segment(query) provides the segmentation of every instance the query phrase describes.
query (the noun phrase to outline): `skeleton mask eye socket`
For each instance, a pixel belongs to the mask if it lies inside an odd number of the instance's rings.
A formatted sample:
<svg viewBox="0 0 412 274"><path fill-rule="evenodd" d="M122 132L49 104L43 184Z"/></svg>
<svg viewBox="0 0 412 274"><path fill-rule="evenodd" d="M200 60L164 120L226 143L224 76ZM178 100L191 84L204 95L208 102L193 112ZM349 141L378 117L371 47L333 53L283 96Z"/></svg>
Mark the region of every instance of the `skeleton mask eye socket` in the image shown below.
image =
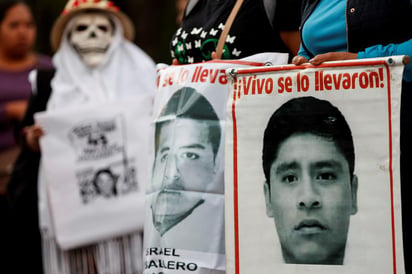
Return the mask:
<svg viewBox="0 0 412 274"><path fill-rule="evenodd" d="M86 25L79 25L76 27L76 31L78 32L82 32L86 30L87 30L88 26Z"/></svg>
<svg viewBox="0 0 412 274"><path fill-rule="evenodd" d="M109 27L106 25L100 25L99 24L98 29L104 32L108 32L109 31Z"/></svg>

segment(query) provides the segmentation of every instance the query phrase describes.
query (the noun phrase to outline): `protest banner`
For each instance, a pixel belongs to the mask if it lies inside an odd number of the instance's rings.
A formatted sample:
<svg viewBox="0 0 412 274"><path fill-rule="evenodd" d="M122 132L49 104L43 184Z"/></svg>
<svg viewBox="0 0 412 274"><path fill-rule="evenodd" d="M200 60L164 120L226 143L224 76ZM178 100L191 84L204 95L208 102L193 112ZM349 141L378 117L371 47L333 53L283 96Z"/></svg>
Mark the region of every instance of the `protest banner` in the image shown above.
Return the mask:
<svg viewBox="0 0 412 274"><path fill-rule="evenodd" d="M171 66L159 66L154 106L153 121L154 141L152 145L152 179L146 193L146 217L144 241L144 254L145 274L178 273L225 273L224 206L224 185L223 181L224 161L224 131L228 84L226 69L230 67L241 67L262 66L267 62L274 64L286 64L288 54L268 53L253 56L249 58L233 61L219 60L189 65Z"/></svg>
<svg viewBox="0 0 412 274"><path fill-rule="evenodd" d="M227 274L270 273L292 274L309 273L335 273L356 274L361 273L400 274L405 273L404 266L400 198L399 149L400 99L404 56L394 56L387 58L333 62L328 62L316 67L309 65L295 66L291 65L260 68L227 70L231 76L231 95L227 107L225 166L226 244Z"/></svg>
<svg viewBox="0 0 412 274"><path fill-rule="evenodd" d="M51 220L45 220L51 223L59 246L64 250L86 245L134 232L143 230L144 222L145 185L149 176L149 170L146 160L148 153L147 147L150 139L150 121L152 97L141 95L123 100L112 100L108 102L90 104L80 107L46 112L35 114L36 121L45 130L45 135L41 138L42 162Z"/></svg>

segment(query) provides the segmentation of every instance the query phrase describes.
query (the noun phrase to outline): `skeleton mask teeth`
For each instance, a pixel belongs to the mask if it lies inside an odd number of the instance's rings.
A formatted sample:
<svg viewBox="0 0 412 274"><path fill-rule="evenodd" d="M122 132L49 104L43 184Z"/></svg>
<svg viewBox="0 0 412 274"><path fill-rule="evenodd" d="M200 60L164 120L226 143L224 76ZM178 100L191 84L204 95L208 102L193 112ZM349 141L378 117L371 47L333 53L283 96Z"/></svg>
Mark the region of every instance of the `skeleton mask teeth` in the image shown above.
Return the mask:
<svg viewBox="0 0 412 274"><path fill-rule="evenodd" d="M80 49L76 48L77 52L78 52L82 55L88 54L91 53L105 54L105 52L106 52L108 48L91 47L87 48L84 48Z"/></svg>

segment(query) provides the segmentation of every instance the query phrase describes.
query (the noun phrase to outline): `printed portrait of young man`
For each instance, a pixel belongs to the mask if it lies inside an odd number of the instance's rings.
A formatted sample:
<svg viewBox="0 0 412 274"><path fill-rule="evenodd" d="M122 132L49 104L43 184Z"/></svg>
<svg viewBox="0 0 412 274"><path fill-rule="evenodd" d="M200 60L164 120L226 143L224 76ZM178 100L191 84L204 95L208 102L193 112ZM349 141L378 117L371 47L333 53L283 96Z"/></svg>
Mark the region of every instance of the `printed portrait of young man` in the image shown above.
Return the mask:
<svg viewBox="0 0 412 274"><path fill-rule="evenodd" d="M154 227L162 236L192 214L205 203L205 196L215 178L217 169L216 158L219 149L221 136L221 126L217 115L212 106L205 97L192 88L184 87L174 93L164 108L156 121L155 130L155 158L153 167L152 190L157 193L151 203L151 208Z"/></svg>
<svg viewBox="0 0 412 274"><path fill-rule="evenodd" d="M342 265L344 261L345 251L351 216L357 213L357 197L358 179L354 173L355 161L354 145L351 131L348 124L340 111L329 102L308 96L291 99L285 103L273 113L268 122L264 133L262 158L265 178L264 191L267 216L274 219L276 229L284 262L288 264L303 264Z"/></svg>

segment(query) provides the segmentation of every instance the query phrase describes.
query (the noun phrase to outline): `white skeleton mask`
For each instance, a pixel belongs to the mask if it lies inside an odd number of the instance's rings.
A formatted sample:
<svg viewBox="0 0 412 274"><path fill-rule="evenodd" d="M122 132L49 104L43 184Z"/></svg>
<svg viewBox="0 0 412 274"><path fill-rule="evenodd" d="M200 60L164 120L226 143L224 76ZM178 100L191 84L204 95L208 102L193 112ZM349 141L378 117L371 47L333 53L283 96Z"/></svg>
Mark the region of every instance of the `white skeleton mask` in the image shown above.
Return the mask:
<svg viewBox="0 0 412 274"><path fill-rule="evenodd" d="M74 18L74 23L72 28L69 32L69 42L81 57L85 64L91 67L97 67L104 61L114 34L114 29L108 16L101 13L92 12L81 14Z"/></svg>

